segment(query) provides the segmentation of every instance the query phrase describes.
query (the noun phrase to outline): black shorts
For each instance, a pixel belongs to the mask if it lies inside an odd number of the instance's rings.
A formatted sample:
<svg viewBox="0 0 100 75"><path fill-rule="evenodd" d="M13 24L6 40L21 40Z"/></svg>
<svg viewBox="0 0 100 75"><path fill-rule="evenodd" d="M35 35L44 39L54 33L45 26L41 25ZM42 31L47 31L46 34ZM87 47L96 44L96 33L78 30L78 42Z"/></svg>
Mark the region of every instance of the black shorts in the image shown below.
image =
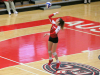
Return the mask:
<svg viewBox="0 0 100 75"><path fill-rule="evenodd" d="M50 41L54 43L58 43L58 37L55 38L49 37L49 40L47 41Z"/></svg>

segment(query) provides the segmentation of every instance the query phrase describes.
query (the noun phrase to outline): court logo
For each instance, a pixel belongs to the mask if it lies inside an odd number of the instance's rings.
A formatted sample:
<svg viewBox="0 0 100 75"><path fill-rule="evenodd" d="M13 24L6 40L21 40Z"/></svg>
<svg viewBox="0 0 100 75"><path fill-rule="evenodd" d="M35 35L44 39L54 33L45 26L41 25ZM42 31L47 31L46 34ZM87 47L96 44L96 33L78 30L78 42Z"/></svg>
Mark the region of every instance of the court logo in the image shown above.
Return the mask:
<svg viewBox="0 0 100 75"><path fill-rule="evenodd" d="M56 62L52 63L49 67L48 64L45 64L42 66L44 70L52 74L59 75L100 75L100 70L94 67L88 65L76 63L70 62L61 62L60 68L57 70L56 69L56 63L54 63Z"/></svg>
<svg viewBox="0 0 100 75"><path fill-rule="evenodd" d="M100 54L98 57L100 61Z"/></svg>

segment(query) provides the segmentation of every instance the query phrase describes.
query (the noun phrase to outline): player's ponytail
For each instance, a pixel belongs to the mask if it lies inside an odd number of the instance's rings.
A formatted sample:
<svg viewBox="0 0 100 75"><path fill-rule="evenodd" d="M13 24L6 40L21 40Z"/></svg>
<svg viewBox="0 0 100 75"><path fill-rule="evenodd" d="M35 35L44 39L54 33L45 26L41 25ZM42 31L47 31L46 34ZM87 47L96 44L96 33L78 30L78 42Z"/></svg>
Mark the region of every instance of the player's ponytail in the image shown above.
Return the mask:
<svg viewBox="0 0 100 75"><path fill-rule="evenodd" d="M65 22L64 22L62 18L59 18L59 23L60 21L59 26L60 24L62 30L64 27Z"/></svg>

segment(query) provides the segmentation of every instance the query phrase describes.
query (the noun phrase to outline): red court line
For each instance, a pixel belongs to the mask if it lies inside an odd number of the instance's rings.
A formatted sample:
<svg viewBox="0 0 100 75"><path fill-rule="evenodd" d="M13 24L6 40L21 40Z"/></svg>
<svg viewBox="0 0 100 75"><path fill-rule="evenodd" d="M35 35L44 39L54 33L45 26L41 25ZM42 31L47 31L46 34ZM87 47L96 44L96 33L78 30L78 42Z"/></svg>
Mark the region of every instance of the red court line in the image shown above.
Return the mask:
<svg viewBox="0 0 100 75"><path fill-rule="evenodd" d="M41 20L29 22L22 23L9 25L4 26L0 26L0 32L5 31L11 30L24 28L37 26L49 24L51 24L49 20L50 19L44 19L46 20ZM91 21L87 20L74 17L68 16L63 16L65 17L61 17L66 21L64 22L77 21L83 21L92 23L99 24L100 26L100 23L98 22ZM58 18L52 18L55 20L60 17L56 17Z"/></svg>
<svg viewBox="0 0 100 75"><path fill-rule="evenodd" d="M43 20L36 21L28 22L16 24L4 26L0 26L0 32L5 31L11 30L24 28L37 26L43 25L50 24L50 21L47 19Z"/></svg>

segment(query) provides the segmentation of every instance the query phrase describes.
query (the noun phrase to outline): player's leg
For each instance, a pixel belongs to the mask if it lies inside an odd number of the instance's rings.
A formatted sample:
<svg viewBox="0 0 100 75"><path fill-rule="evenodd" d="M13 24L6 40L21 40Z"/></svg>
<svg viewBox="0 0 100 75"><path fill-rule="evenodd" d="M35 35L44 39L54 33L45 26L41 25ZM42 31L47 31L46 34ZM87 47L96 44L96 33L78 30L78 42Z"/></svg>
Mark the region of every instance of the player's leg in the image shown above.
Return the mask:
<svg viewBox="0 0 100 75"><path fill-rule="evenodd" d="M9 2L14 13L14 14L18 14L18 13L15 8L14 2L12 1Z"/></svg>
<svg viewBox="0 0 100 75"><path fill-rule="evenodd" d="M87 3L87 0L84 0L84 3Z"/></svg>
<svg viewBox="0 0 100 75"><path fill-rule="evenodd" d="M53 43L52 51L53 55L54 56L57 61L58 59L58 57L56 52L57 44L58 43ZM59 62L59 61L58 60L58 62Z"/></svg>
<svg viewBox="0 0 100 75"><path fill-rule="evenodd" d="M48 65L50 65L53 60L52 57L52 53L51 49L52 49L53 42L49 41L48 42L48 51L49 57L49 61Z"/></svg>
<svg viewBox="0 0 100 75"><path fill-rule="evenodd" d="M91 1L92 0L88 0L89 4Z"/></svg>
<svg viewBox="0 0 100 75"><path fill-rule="evenodd" d="M60 63L58 59L58 56L56 52L57 44L59 43L53 43L52 52L54 57L55 57L57 65L56 63L56 69L58 69L60 65Z"/></svg>
<svg viewBox="0 0 100 75"><path fill-rule="evenodd" d="M8 1L4 1L5 4L9 15L11 15L10 8L9 2Z"/></svg>
<svg viewBox="0 0 100 75"><path fill-rule="evenodd" d="M52 52L51 51L53 43L54 42L48 41L48 49L49 57L52 57Z"/></svg>

